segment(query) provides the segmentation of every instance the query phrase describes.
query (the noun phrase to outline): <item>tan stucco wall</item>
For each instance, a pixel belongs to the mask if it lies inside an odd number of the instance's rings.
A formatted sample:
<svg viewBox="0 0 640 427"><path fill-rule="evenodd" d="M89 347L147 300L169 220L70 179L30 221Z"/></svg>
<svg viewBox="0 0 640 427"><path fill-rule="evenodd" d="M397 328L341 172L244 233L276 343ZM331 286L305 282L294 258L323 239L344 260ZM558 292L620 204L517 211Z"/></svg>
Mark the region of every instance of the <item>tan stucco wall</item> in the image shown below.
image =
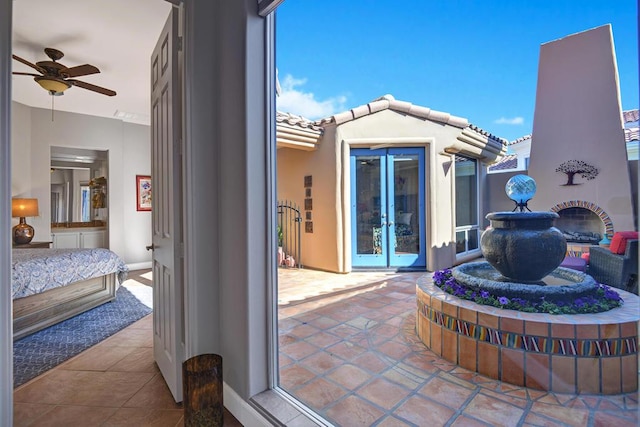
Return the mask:
<svg viewBox="0 0 640 427"><path fill-rule="evenodd" d="M455 141L461 129L406 115L390 110L385 110L338 126L336 132L336 145L341 146L342 158L341 168L344 196L342 201L344 216L342 220L344 232L340 238L344 235L347 240L343 242L347 261L345 267L350 270L351 247L350 242L351 231L349 154L350 148L363 148L386 144L390 147L425 147L425 213L427 260L427 269L431 271L451 266L455 263L455 209L453 193L453 185L455 174L453 156L444 153L444 149Z"/></svg>
<svg viewBox="0 0 640 427"><path fill-rule="evenodd" d="M541 49L529 175L537 181L538 192L528 207L535 210L548 210L561 202L577 200L594 203L604 209L613 222L615 231L634 229L631 186L622 121L617 72L611 29L608 25L544 44ZM575 180L579 185L566 186L567 175L555 171L560 164L573 159L583 161L600 169L596 179L588 180L576 175Z"/></svg>
<svg viewBox="0 0 640 427"><path fill-rule="evenodd" d="M309 152L287 148L280 148L277 154L278 170L278 200L293 200L300 206L304 216L304 176L309 175L313 177L312 195L313 203L313 234L302 232L302 262L304 267L344 273L351 272L351 238L350 149L373 147L423 147L425 151L425 184L426 264L429 271L450 267L456 263L455 244L455 200L454 193L455 171L454 155L444 152L447 147L465 147L466 143L459 141L462 129L456 127L418 118L388 109L338 125L332 124L325 125L323 135L316 151ZM485 167L479 162L480 184L484 180ZM479 211L484 212L482 193L479 199Z"/></svg>
<svg viewBox="0 0 640 427"><path fill-rule="evenodd" d="M341 271L337 245L336 196L335 152L332 144L327 144L325 140L315 152L304 151L288 148L281 148L277 150L278 180L277 197L279 201L288 200L295 202L301 210L303 221L301 227L301 262L304 267L337 272ZM311 198L313 204L311 212L313 225L313 233L305 233L305 197L304 176L312 176Z"/></svg>

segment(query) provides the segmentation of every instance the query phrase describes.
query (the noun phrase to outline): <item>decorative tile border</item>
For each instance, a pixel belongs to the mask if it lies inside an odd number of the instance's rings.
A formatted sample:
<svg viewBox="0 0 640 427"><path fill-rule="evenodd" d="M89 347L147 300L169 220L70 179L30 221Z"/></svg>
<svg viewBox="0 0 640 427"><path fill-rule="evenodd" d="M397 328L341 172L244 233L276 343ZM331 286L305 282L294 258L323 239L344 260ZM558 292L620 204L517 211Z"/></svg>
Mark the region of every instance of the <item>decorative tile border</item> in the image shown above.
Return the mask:
<svg viewBox="0 0 640 427"><path fill-rule="evenodd" d="M625 304L613 312L556 316L544 313L525 313L480 305L453 297L434 285L431 276L426 275L418 279L416 290L416 334L423 343L439 357L487 377L518 386L563 393L612 394L638 392L638 326L640 319L640 297L621 290Z"/></svg>
<svg viewBox="0 0 640 427"><path fill-rule="evenodd" d="M580 200L573 200L569 201L561 202L553 207L549 210L556 213L564 209L576 207L583 208L591 211L598 215L603 222L605 226L605 232L610 239L613 236L614 232L613 222L605 211L600 207L594 203Z"/></svg>
<svg viewBox="0 0 640 427"><path fill-rule="evenodd" d="M459 319L436 310L428 306L418 298L417 303L419 313L433 323L464 336L468 336L477 340L508 348L525 350L529 352L540 353L545 353L553 355L571 355L579 357L598 357L620 356L638 353L638 340L637 336L608 339L568 339L529 335L502 331Z"/></svg>

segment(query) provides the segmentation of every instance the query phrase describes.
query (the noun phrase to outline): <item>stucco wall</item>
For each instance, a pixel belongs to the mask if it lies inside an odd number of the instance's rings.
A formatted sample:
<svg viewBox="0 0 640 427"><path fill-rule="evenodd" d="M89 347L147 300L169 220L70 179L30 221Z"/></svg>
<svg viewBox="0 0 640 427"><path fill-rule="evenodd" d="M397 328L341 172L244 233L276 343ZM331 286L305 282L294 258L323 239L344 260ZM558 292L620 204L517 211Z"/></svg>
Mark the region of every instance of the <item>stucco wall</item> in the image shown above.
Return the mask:
<svg viewBox="0 0 640 427"><path fill-rule="evenodd" d="M516 172L511 172L486 174L483 187L484 187L483 192L485 208L482 212L482 217L481 228L484 229L489 225L489 221L484 218L489 212L507 211L511 211L515 208L515 204L512 200L508 198L505 192L505 186L508 180L513 176L521 174L526 175L526 171L518 171Z"/></svg>
<svg viewBox="0 0 640 427"><path fill-rule="evenodd" d="M50 193L50 147L54 146L109 150L108 210L109 248L122 257L127 264L147 263L151 261L151 254L144 249L151 241L151 212L136 212L135 174L150 174L150 156L149 127L106 118L56 111L52 122L50 110L28 107L13 101L12 130L12 195L38 197L40 216L28 220L36 231L36 240L49 239L51 230Z"/></svg>
<svg viewBox="0 0 640 427"><path fill-rule="evenodd" d="M278 177L277 197L279 201L288 200L295 202L300 208L303 221L301 227L301 260L303 267L338 272L342 272L338 252L338 243L336 214L337 208L336 161L335 147L329 140L324 139L316 151L309 152L286 148L277 149ZM305 193L304 176L312 176L312 185L311 189L313 233L305 233Z"/></svg>
<svg viewBox="0 0 640 427"><path fill-rule="evenodd" d="M567 201L583 201L594 203L603 209L610 217L616 230L628 230L634 228L629 169L623 131L615 55L610 26L607 25L545 44L541 47L533 131L533 141L528 174L537 181L538 192L529 205L532 210L547 210L560 203ZM600 173L590 181L576 175L575 185L564 185L567 181L567 175L556 171L557 166L569 160L583 161L597 168Z"/></svg>

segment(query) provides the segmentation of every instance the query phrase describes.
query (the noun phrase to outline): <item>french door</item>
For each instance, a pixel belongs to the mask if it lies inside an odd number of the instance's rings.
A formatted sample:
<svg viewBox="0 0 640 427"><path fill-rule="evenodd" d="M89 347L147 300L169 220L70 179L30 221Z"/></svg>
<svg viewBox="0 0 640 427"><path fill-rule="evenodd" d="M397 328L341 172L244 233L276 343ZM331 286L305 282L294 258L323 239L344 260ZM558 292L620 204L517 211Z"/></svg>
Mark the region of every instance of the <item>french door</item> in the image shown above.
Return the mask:
<svg viewBox="0 0 640 427"><path fill-rule="evenodd" d="M352 266L357 267L401 268L426 268L424 199L425 195L424 148L392 148L374 150L366 149L353 149L350 154L351 174L352 257Z"/></svg>

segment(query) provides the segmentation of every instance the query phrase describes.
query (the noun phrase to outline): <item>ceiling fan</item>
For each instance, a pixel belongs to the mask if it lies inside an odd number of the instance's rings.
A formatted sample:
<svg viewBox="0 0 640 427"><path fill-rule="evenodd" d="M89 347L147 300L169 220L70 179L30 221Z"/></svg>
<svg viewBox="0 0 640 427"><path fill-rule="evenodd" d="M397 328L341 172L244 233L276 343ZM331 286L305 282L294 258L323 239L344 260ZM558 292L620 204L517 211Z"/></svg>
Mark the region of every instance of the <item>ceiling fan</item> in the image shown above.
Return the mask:
<svg viewBox="0 0 640 427"><path fill-rule="evenodd" d="M35 81L43 88L48 91L50 95L57 96L63 95L65 90L69 89L72 85L109 96L117 95L115 91L74 79L76 77L99 73L99 69L92 65L86 64L68 68L57 61L64 56L63 52L52 48L45 48L44 51L51 61L40 61L34 64L16 55L11 55L14 59L38 71L40 74L27 73L23 72L14 72L11 74L33 76Z"/></svg>

